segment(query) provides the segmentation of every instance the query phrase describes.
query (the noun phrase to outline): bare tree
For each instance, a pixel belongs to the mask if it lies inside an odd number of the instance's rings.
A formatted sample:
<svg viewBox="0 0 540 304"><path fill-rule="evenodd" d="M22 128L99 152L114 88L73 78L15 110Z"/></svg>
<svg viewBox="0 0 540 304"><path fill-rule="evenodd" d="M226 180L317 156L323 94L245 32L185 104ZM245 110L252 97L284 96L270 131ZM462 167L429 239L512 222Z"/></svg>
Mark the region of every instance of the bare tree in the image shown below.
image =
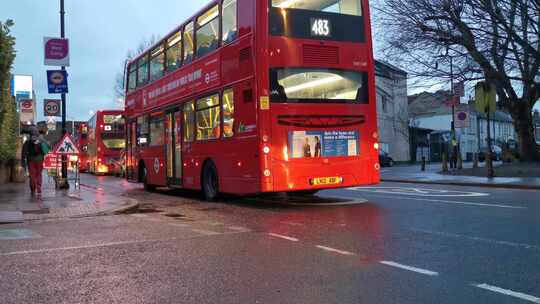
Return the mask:
<svg viewBox="0 0 540 304"><path fill-rule="evenodd" d="M149 39L143 39L139 44L136 50L134 51L131 50L127 52L126 56L122 64L122 70L116 73L114 88L113 88L115 96L115 101L119 103L123 106L125 98L125 69L130 61L138 56L148 49L151 46L155 44L158 39L156 35L152 35Z"/></svg>
<svg viewBox="0 0 540 304"><path fill-rule="evenodd" d="M380 24L385 41L384 54L409 69L409 74L421 81L438 79L446 82L451 75L448 64L439 64L442 56L453 61L453 76L461 80L475 80L484 79L496 85L499 102L512 116L519 139L522 159L528 161L540 161L540 154L535 143L532 119L532 109L540 97L540 0L381 0L380 5L377 9L380 14L377 20Z"/></svg>

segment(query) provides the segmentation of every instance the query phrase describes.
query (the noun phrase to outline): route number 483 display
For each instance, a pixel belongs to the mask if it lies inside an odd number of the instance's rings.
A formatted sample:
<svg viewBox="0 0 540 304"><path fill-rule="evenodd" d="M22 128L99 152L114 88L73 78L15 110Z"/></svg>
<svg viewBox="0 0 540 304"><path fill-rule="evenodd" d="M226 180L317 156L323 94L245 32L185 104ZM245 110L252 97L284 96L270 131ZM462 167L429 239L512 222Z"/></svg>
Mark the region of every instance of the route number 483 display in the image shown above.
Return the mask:
<svg viewBox="0 0 540 304"><path fill-rule="evenodd" d="M311 32L312 36L330 37L331 33L331 25L330 21L326 19L316 18L312 18L311 21Z"/></svg>

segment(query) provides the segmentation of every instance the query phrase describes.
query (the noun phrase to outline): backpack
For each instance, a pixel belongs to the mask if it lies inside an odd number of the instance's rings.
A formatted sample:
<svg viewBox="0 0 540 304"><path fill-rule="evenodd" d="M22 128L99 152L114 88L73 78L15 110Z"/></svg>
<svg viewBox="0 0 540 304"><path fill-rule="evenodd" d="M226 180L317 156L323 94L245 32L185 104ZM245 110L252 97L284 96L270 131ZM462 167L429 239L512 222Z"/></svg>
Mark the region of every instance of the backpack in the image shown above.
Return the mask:
<svg viewBox="0 0 540 304"><path fill-rule="evenodd" d="M28 152L30 156L37 156L44 155L43 151L42 150L41 144L39 141L37 144L33 142L30 142Z"/></svg>

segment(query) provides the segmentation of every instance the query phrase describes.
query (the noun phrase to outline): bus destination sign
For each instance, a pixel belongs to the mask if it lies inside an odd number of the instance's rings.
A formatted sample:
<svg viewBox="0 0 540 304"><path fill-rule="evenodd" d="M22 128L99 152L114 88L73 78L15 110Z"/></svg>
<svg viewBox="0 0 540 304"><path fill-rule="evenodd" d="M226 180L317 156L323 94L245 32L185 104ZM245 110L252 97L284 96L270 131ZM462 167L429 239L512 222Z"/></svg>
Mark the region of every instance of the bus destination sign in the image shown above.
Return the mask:
<svg viewBox="0 0 540 304"><path fill-rule="evenodd" d="M331 24L330 20L323 18L311 18L310 20L311 34L312 36L323 37L330 37L331 35Z"/></svg>

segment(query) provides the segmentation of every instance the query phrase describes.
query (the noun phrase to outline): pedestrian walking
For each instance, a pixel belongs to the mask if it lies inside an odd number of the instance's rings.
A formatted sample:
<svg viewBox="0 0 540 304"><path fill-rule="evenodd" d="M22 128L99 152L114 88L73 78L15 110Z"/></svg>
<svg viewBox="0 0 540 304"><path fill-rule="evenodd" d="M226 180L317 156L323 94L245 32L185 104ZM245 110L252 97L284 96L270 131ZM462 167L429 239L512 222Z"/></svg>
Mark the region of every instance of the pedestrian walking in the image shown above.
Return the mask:
<svg viewBox="0 0 540 304"><path fill-rule="evenodd" d="M49 145L40 134L37 128L34 127L30 129L30 138L23 143L22 152L22 165L29 174L29 184L32 197L37 196L38 199L41 199L42 189L42 177L43 163L45 156L49 150Z"/></svg>

